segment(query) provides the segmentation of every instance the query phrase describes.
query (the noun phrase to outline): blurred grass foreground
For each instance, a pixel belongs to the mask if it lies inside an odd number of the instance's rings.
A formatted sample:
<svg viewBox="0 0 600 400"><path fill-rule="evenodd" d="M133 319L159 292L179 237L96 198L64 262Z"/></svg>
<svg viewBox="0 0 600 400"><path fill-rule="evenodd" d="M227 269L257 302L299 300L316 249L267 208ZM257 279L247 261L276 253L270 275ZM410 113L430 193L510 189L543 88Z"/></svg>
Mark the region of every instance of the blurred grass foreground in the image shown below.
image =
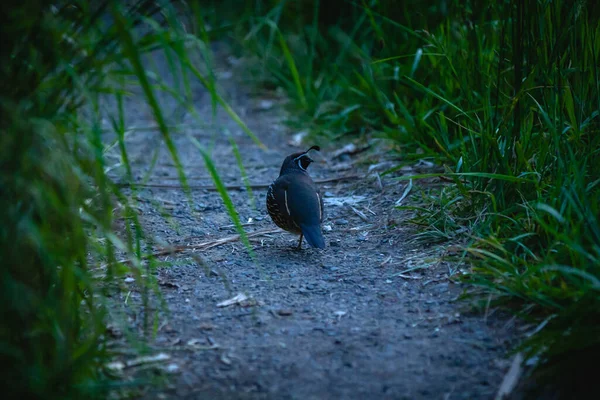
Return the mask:
<svg viewBox="0 0 600 400"><path fill-rule="evenodd" d="M160 78L146 71L142 63L143 55L158 50L167 52L172 70L184 69L207 88L214 100L242 125L241 121L216 93L206 68L197 66L188 57L192 54L206 54L206 45L193 32L204 31L199 7L187 8L182 2L128 1L34 1L3 1L0 7L0 67L2 74L0 97L0 187L1 289L0 363L3 367L1 391L4 398L105 398L114 381L105 366L112 356L107 344L107 327L110 302L121 289L122 276L128 272L143 287L144 327L147 333L153 326L148 309L151 262L142 264L141 259L152 246L151 238L145 237L132 204L133 195L123 193L107 173L113 167L106 155L109 149L119 149L122 179L132 182L132 175L125 142L127 122L122 100L136 89L145 99L185 186L185 177L154 91L165 87ZM171 92L178 104L191 107L191 93ZM126 222L119 236L113 230L117 219ZM109 130L102 122L109 121Z"/></svg>

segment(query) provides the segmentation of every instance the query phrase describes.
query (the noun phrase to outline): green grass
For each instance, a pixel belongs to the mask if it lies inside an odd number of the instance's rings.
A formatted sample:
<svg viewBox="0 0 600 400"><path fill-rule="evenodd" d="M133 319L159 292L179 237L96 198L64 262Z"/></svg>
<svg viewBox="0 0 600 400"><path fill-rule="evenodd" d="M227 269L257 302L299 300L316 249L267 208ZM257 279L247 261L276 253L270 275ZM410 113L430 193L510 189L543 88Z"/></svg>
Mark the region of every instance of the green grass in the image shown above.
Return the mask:
<svg viewBox="0 0 600 400"><path fill-rule="evenodd" d="M132 274L141 288L144 333L148 338L156 329L156 318L147 310L157 291L152 274L157 260L142 261L155 243L142 229L136 208L136 189L127 146L128 118L123 102L137 90L142 93L178 172L182 185L187 188L186 173L179 159L170 128L157 99L158 90L171 95L180 105L192 111L190 81L197 78L209 91L215 107L220 106L261 146L259 141L216 90L207 48L207 31L199 8L189 10L181 3L138 1L125 2L115 1L91 2L76 1L7 2L2 8L0 30L3 42L0 63L3 78L0 84L0 229L2 268L0 272L0 308L2 316L0 331L0 361L5 367L2 391L5 398L107 398L107 392L120 386L119 380L105 367L115 354L108 347L107 324L126 321L118 305L122 276ZM142 59L156 50L164 51L176 82L174 88L146 69ZM215 182L220 185L219 174L201 143L193 141L199 148ZM243 230L226 192L220 192L241 235ZM139 333L122 327L137 349L145 349ZM115 111L109 113L104 105L109 98L114 99ZM124 191L115 180L131 182L131 189ZM108 133L102 119L110 121L112 131ZM123 230L115 228L118 221L125 221Z"/></svg>
<svg viewBox="0 0 600 400"><path fill-rule="evenodd" d="M223 26L234 20L241 51L258 59L253 77L268 87L281 87L289 94L296 117L291 123L334 141L352 139L356 133L384 138L394 144L400 166L424 159L442 165L453 183L440 190L428 189L417 203L413 222L423 227L422 239L465 243L462 260L472 267L467 279L497 303L516 309L520 316L542 326L519 347L529 356L539 355L543 365L574 351L584 354L600 347L600 134L600 27L597 7L592 1L503 1L490 6L476 2L436 1L291 1L256 1L245 7L243 20L221 12Z"/></svg>

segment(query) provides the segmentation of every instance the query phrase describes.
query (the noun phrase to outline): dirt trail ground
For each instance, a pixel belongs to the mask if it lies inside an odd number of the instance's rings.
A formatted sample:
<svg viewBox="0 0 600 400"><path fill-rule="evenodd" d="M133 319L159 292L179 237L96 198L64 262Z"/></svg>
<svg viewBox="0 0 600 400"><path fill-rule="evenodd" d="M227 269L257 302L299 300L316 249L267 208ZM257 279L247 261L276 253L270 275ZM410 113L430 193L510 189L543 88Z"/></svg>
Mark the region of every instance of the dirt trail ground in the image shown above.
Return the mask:
<svg viewBox="0 0 600 400"><path fill-rule="evenodd" d="M402 222L406 215L392 208L405 186L383 179L383 191L374 179L361 179L320 185L326 198L326 250L293 250L298 237L280 231L250 239L258 262L254 264L241 242L232 242L194 254L204 260L204 266L188 252L168 256L173 266L158 269L157 279L169 313L161 313L155 347L172 356L168 363L175 370L167 386L159 390L149 387L143 398L268 399L492 399L510 363L504 359L510 334L506 322L465 312L464 305L455 301L462 289L448 279L449 264L434 262L441 250L412 242L412 229ZM229 132L238 145L251 183L269 183L276 178L283 158L299 148L289 144L293 132L285 127L282 99L272 95L250 95L251 89L237 80L236 66L229 63L226 48L214 48L222 94L269 149L261 151L221 109L212 122L210 95L198 85L194 90L196 108L207 124L203 127L187 113L182 113L162 98L170 122L184 128L173 136L191 185L213 185L201 157L185 134L192 133L211 153L226 185L242 185L241 176L225 132ZM180 189L146 188L139 191L140 219L149 233L165 244L177 245L207 242L236 234L217 191L194 189L192 209ZM252 221L246 228L248 232L276 228L265 211L265 189L254 189L255 210L245 190L230 190L230 194L243 222ZM128 140L135 176L141 178L151 165L154 150L161 142L157 131L142 131L131 134ZM363 166L336 172L342 161L332 159L333 148L324 148L309 171L315 180L355 173L364 176L368 172ZM177 185L177 173L166 150L161 150L149 184ZM131 128L153 126L151 115L135 99L128 103L128 123ZM241 303L219 308L219 303L242 293L249 298ZM366 218L362 217L341 201L351 196L364 199L353 206ZM158 72L166 75L164 61L157 59ZM129 302L139 301L140 294L132 289ZM130 322L139 324L142 317L134 315Z"/></svg>

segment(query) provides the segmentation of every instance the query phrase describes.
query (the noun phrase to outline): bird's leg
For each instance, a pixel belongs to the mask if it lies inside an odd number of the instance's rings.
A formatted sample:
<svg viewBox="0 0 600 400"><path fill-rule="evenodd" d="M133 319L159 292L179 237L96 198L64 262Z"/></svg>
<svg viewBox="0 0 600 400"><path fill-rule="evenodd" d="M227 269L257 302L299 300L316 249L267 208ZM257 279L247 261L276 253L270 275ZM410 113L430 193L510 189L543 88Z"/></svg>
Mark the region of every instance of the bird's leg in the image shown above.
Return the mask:
<svg viewBox="0 0 600 400"><path fill-rule="evenodd" d="M303 235L301 232L300 237L300 238L297 248L297 250L301 250L302 246Z"/></svg>

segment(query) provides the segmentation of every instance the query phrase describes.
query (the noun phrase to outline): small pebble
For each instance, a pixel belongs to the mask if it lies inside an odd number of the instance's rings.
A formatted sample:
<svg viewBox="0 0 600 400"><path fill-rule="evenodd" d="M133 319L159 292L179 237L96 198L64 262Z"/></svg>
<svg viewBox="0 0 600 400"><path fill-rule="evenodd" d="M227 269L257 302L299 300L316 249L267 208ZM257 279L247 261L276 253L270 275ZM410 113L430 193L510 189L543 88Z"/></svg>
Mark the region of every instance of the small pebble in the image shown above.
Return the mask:
<svg viewBox="0 0 600 400"><path fill-rule="evenodd" d="M360 241L367 241L367 236L363 235L360 236L355 240Z"/></svg>
<svg viewBox="0 0 600 400"><path fill-rule="evenodd" d="M274 105L274 102L270 100L261 100L258 105L258 108L262 110L267 110L271 109Z"/></svg>
<svg viewBox="0 0 600 400"><path fill-rule="evenodd" d="M174 364L170 364L165 368L168 373L174 373L179 372L179 367L178 365L173 363Z"/></svg>

